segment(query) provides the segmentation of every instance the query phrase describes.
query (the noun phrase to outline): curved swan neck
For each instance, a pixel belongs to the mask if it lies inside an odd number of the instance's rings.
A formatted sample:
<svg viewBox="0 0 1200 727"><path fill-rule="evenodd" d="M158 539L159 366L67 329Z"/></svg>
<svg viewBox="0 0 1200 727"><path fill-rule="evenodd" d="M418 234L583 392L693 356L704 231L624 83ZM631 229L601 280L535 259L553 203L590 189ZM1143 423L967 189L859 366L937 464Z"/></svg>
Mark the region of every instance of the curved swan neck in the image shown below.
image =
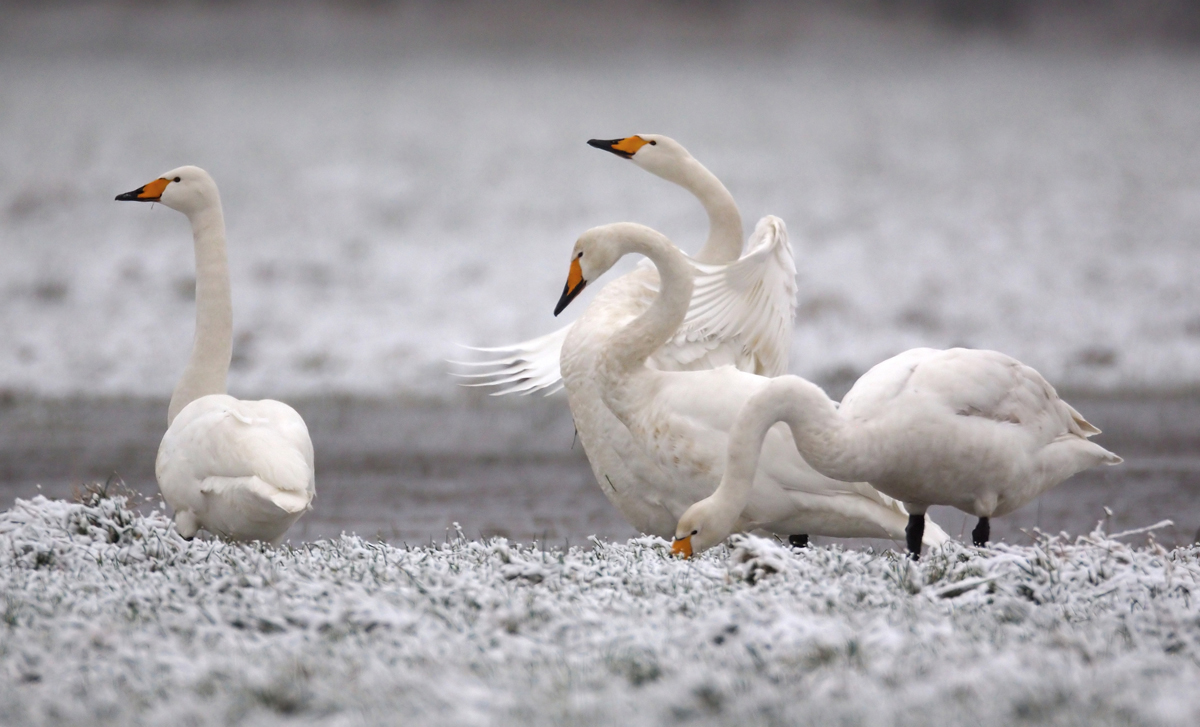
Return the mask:
<svg viewBox="0 0 1200 727"><path fill-rule="evenodd" d="M832 400L816 385L796 376L783 376L771 380L744 404L730 432L726 469L717 490L710 496L720 511L740 514L748 502L765 437L772 426L781 421L789 425L797 448L806 461L815 469L826 476L845 481L867 480L865 469L854 457L856 449L849 430Z"/></svg>
<svg viewBox="0 0 1200 727"><path fill-rule="evenodd" d="M202 396L225 393L232 350L232 303L223 214L220 201L216 200L187 215L193 230L196 273L196 325L192 353L183 374L176 386L169 406L168 425L188 403Z"/></svg>
<svg viewBox="0 0 1200 727"><path fill-rule="evenodd" d="M699 162L691 158L680 170L678 178L672 180L692 193L698 198L708 215L710 227L709 235L704 245L694 256L697 261L708 264L735 262L741 255L743 247L743 226L740 212L732 196L720 180Z"/></svg>
<svg viewBox="0 0 1200 727"><path fill-rule="evenodd" d="M627 373L644 365L647 358L673 336L683 322L689 306L693 290L693 270L683 253L662 235L647 228L624 230L618 242L619 254L639 253L651 260L657 268L660 280L659 293L648 309L612 336L601 360L601 374L611 376L617 372Z"/></svg>

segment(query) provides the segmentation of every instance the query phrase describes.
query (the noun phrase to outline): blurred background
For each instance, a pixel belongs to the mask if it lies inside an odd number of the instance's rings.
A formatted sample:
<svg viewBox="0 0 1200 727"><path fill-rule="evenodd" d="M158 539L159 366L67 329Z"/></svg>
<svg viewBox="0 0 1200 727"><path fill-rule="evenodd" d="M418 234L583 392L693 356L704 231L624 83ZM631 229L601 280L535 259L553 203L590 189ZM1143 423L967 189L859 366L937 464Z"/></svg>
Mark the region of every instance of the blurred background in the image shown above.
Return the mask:
<svg viewBox="0 0 1200 727"><path fill-rule="evenodd" d="M740 204L748 229L765 213L787 221L800 273L792 369L840 395L869 366L908 347L962 345L1003 350L1040 370L1106 433L1103 443L1130 459L1125 466L1077 478L1036 510L1010 517L1012 538L1024 527L1087 529L1112 505L1119 526L1145 526L1161 515L1179 521L1169 538L1191 542L1200 492L1200 267L1200 1L858 0L815 2L241 2L214 2L0 2L0 505L116 472L137 489L153 493L153 454L165 423L165 404L189 351L193 327L193 259L186 219L162 206L117 204L112 198L184 163L204 166L219 182L227 220L235 313L234 396L285 398L305 414L317 446L319 500L296 537L320 537L345 529L395 539L436 537L457 520L472 534L569 539L630 534L594 483L573 434L564 396L495 400L456 385L446 360L471 357L459 344L498 346L551 331L571 244L589 226L626 219L650 224L693 252L706 235L707 218L689 194L583 142L650 131L675 137L724 182Z"/></svg>

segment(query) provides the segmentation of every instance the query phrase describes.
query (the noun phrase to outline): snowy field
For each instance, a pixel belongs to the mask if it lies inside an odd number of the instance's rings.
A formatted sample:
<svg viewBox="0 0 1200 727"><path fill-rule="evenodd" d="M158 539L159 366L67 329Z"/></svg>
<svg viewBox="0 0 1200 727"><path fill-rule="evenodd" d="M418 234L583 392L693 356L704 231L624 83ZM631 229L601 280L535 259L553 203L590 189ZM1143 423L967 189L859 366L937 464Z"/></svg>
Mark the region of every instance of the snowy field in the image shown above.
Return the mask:
<svg viewBox="0 0 1200 727"><path fill-rule="evenodd" d="M602 12L516 14L420 3L352 12L312 3L285 15L267 5L28 4L6 8L0 40L0 389L36 395L167 395L186 357L192 329L192 256L185 219L167 208L115 203L112 198L183 162L205 166L221 184L229 228L236 329L233 393L247 395L345 394L463 400L443 361L463 355L456 343L501 344L548 332L574 237L592 225L622 220L644 221L693 251L706 233L703 212L685 192L583 142L649 130L675 136L724 181L741 204L747 228L767 212L785 218L798 254L801 296L791 370L837 387L886 356L915 345L991 347L1016 355L1066 390L1175 390L1200 383L1200 55L1189 49L955 33L811 12L784 13L779 5L733 4L687 14L659 5L624 33Z"/></svg>
<svg viewBox="0 0 1200 727"><path fill-rule="evenodd" d="M0 3L0 703L0 725L420 724L439 725L1200 725L1199 539L1200 448L1200 54L1192 46L1092 42L1055 33L951 32L930 25L765 3L667 4L448 3L270 4ZM703 212L686 193L584 143L643 131L676 137L731 188L749 229L765 213L785 218L798 255L800 294L791 369L840 392L869 365L913 345L999 348L1030 363L1079 400L1126 465L1079 477L996 525L1001 542L983 551L955 544L914 565L893 553L828 545L795 551L749 536L688 563L670 559L665 541L634 537L599 492L577 448L564 400L486 402L445 375L461 344L505 344L550 331L571 244L586 227L626 219L650 224L693 251L706 234ZM42 499L116 470L147 495L166 403L192 340L194 266L185 218L160 206L120 204L111 199L184 162L205 166L222 186L233 272L235 328L232 394L291 398L304 413L318 448L318 508L275 550L179 538L161 511L92 493L85 503ZM1047 537L1033 527L1085 533L1109 504L1119 509L1090 535ZM966 517L937 513L955 537L970 530ZM460 519L459 536L432 538Z"/></svg>
<svg viewBox="0 0 1200 727"><path fill-rule="evenodd" d="M4 603L0 640L0 723L30 725L158 724L703 725L1195 725L1200 719L1199 547L1166 551L1140 534L1107 536L1100 530L1072 542L1044 537L1031 547L999 546L982 551L955 545L914 565L893 555L825 548L794 551L751 536L689 563L669 558L667 542L649 538L563 550L454 539L440 545L402 549L350 537L275 550L181 539L162 516L137 517L118 499L92 497L88 505L34 498L0 515L0 582Z"/></svg>

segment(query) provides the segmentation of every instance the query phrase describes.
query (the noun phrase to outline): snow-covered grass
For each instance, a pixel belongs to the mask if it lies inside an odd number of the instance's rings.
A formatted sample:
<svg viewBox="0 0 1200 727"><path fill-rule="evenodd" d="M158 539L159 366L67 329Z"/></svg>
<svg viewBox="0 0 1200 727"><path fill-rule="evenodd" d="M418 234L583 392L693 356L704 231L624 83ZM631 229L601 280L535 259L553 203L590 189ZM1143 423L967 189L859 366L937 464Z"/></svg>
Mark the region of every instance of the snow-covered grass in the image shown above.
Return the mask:
<svg viewBox="0 0 1200 727"><path fill-rule="evenodd" d="M533 725L788 724L907 725L1115 724L1193 725L1200 721L1200 608L1192 591L1200 589L1200 548L1133 547L1098 530L1073 542L1044 536L1032 547L999 546L981 551L956 545L913 564L894 555L826 548L793 551L765 538L745 537L689 563L669 558L667 543L650 538L561 550L452 538L438 546L399 548L351 537L282 549L182 540L161 514L137 515L123 500L91 493L83 504L34 498L0 515L0 724L342 724Z"/></svg>

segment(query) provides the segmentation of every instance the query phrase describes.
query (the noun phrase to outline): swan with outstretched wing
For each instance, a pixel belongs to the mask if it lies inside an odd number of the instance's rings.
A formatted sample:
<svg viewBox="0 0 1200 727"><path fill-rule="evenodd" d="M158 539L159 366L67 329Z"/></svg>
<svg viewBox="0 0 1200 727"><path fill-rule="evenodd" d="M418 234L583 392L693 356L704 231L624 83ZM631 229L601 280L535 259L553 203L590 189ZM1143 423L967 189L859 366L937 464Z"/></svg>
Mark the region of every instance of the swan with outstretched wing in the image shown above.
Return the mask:
<svg viewBox="0 0 1200 727"><path fill-rule="evenodd" d="M787 373L796 294L795 266L785 224L771 215L760 220L743 256L741 215L731 195L721 182L674 140L660 135L645 134L609 141L591 140L589 144L633 161L637 165L692 192L704 206L710 222L709 238L691 261L696 292L688 313L674 335L648 358L647 366L664 371L706 370L728 365L767 377ZM598 356L609 337L647 309L659 291L659 276L655 266L646 263L604 286L578 320L550 334L522 343L485 350L501 357L470 365L494 369L483 374L467 374L479 380L469 385L499 387L495 394L566 391L577 432L601 489L632 526L643 532L670 538L679 516L695 499L672 484L672 480L631 437L627 429L604 404L598 388L595 367Z"/></svg>
<svg viewBox="0 0 1200 727"><path fill-rule="evenodd" d="M724 185L677 142L662 135L645 134L614 140L590 140L589 144L631 160L639 166L692 192L705 208L711 225L707 242L692 259L696 270L696 300L678 334L651 357L650 365L665 370L703 369L730 363L750 372L771 376L786 374L795 306L795 263L782 220L769 216L762 219L742 256L742 223L738 207ZM544 393L550 395L563 389L560 357L562 346L575 322L551 333L513 345L471 349L499 356L489 360L453 363L489 371L455 375L478 380L465 386L496 387L492 395ZM643 262L637 269L607 286L620 289L636 313L648 305L657 291L657 274L653 266Z"/></svg>
<svg viewBox="0 0 1200 727"><path fill-rule="evenodd" d="M722 477L732 429L744 403L779 379L758 375L727 365L708 370L662 371L645 365L650 354L676 334L692 306L695 273L692 264L666 237L646 227L628 222L590 229L579 238L572 253L567 285L556 309L561 310L625 254L644 254L660 272L661 289L647 309L609 334L592 354L591 383L609 414L621 424L624 440L610 432L609 443L641 452L638 458L622 460L630 468L647 468L635 497L645 505L657 504L662 511L682 514L694 503L712 495ZM762 529L788 537L814 535L903 539L910 516L902 504L863 481L838 481L815 470L777 430L750 471L752 493L738 514L741 529ZM946 534L931 522L923 535L931 545L946 541ZM571 339L564 347L564 363Z"/></svg>

